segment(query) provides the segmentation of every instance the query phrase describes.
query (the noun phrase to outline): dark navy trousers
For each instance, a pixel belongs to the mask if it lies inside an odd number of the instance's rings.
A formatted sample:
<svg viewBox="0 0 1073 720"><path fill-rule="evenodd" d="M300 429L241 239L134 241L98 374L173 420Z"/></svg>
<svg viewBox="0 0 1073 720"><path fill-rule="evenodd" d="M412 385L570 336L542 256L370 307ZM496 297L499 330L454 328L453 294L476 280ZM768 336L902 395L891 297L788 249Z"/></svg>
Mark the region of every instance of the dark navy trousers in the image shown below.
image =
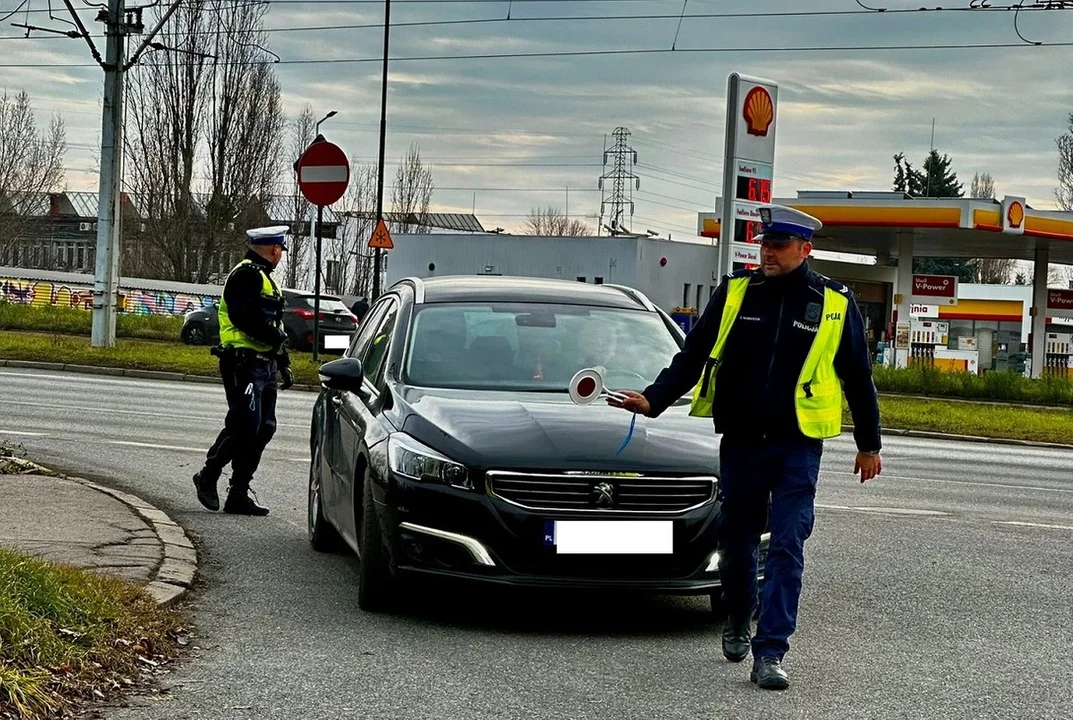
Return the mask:
<svg viewBox="0 0 1073 720"><path fill-rule="evenodd" d="M720 571L725 603L730 617L753 617L758 597L758 545L766 523L770 520L771 537L760 600L760 614L752 645L754 658L769 656L781 660L789 648L789 639L796 628L804 565L804 544L812 533L814 522L814 501L823 446L822 441L803 438L785 441L774 441L753 437L732 437L725 435L721 439L720 462Z"/></svg>
<svg viewBox="0 0 1073 720"><path fill-rule="evenodd" d="M230 462L232 470L230 485L241 490L248 489L265 450L276 430L277 364L275 360L263 359L236 360L228 358L220 360L220 370L224 385L228 407L224 427L206 455L205 469L216 478Z"/></svg>

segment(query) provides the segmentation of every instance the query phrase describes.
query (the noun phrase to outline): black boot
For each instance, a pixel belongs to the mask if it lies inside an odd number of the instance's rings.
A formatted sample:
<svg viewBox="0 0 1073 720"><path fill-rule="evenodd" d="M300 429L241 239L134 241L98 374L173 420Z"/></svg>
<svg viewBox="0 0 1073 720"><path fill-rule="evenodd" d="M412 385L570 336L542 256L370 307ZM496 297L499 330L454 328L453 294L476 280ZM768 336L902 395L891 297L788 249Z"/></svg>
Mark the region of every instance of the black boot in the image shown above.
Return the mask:
<svg viewBox="0 0 1073 720"><path fill-rule="evenodd" d="M788 676L781 667L781 662L775 658L767 656L756 659L750 677L751 681L763 689L780 690L786 689L789 685Z"/></svg>
<svg viewBox="0 0 1073 720"><path fill-rule="evenodd" d="M745 659L750 651L751 629L749 615L740 618L730 615L725 622L722 641L723 654L730 662L739 662Z"/></svg>
<svg viewBox="0 0 1073 720"><path fill-rule="evenodd" d="M252 491L245 487L232 485L229 489L228 495L224 505L224 513L257 516L264 516L269 514L269 510L257 504L254 499L249 496Z"/></svg>
<svg viewBox="0 0 1073 720"><path fill-rule="evenodd" d="M197 493L197 497L203 506L212 511L219 511L220 505L217 489L219 477L218 473L214 474L206 469L203 469L193 476L193 482L196 488Z"/></svg>

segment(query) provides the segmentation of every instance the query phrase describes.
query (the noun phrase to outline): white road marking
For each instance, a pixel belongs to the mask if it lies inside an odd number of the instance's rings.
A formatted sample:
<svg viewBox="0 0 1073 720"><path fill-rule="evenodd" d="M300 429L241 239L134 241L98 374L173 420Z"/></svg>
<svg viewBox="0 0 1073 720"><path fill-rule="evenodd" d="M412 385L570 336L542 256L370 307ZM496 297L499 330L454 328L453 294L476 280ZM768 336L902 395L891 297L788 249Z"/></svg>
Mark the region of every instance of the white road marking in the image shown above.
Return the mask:
<svg viewBox="0 0 1073 720"><path fill-rule="evenodd" d="M885 479L914 481L918 482L951 484L1008 489L1012 489L1073 494L1073 488L1057 488L1012 484L930 478L890 475L883 473L869 483ZM844 471L824 471L825 474L842 475L856 477L855 473Z"/></svg>
<svg viewBox="0 0 1073 720"><path fill-rule="evenodd" d="M35 402L4 400L0 400L0 405L13 405L40 408L71 410L98 413L108 413L120 415L145 416L159 418L166 420L191 420L222 424L223 416L210 416L182 415L169 413L165 416L158 412L142 411L93 406L68 405L43 402ZM302 429L309 429L306 425L283 423L277 422L277 427L282 427Z"/></svg>
<svg viewBox="0 0 1073 720"><path fill-rule="evenodd" d="M311 462L310 458L289 458L287 459L291 462L300 463L307 463Z"/></svg>
<svg viewBox="0 0 1073 720"><path fill-rule="evenodd" d="M110 441L104 441L106 444L128 446L156 449L197 452L204 452L204 448L197 448L181 446L176 446L160 444L147 443L128 441L118 441L112 440Z"/></svg>
<svg viewBox="0 0 1073 720"><path fill-rule="evenodd" d="M22 431L8 430L0 429L0 435L12 435L21 436L42 437L46 437L49 435L46 433Z"/></svg>
<svg viewBox="0 0 1073 720"><path fill-rule="evenodd" d="M873 513L922 516L948 516L952 514L944 511L905 508L887 507L853 506L835 505L816 503L814 507L827 509Z"/></svg>
<svg viewBox="0 0 1073 720"><path fill-rule="evenodd" d="M1073 531L1073 526L1050 524L1034 523L1030 522L1008 521L993 521L997 524L1029 527L1049 529L1056 529Z"/></svg>

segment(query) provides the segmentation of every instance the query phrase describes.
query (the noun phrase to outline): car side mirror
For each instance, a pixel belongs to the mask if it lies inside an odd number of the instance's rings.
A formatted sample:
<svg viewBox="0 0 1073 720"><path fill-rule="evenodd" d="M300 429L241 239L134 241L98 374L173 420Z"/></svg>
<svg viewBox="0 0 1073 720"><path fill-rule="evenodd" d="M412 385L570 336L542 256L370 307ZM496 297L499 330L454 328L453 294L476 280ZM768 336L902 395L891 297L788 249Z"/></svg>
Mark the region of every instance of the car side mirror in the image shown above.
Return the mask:
<svg viewBox="0 0 1073 720"><path fill-rule="evenodd" d="M319 370L319 378L323 387L328 389L345 391L355 393L361 392L364 376L361 361L355 358L342 358L323 364Z"/></svg>

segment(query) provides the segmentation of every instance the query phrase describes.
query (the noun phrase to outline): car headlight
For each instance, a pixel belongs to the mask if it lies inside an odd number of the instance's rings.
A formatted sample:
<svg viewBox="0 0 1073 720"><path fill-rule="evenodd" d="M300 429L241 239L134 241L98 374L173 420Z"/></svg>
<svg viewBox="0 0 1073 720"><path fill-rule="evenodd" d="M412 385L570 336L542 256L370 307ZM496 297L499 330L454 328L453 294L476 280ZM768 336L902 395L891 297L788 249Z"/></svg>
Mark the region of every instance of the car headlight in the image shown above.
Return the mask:
<svg viewBox="0 0 1073 720"><path fill-rule="evenodd" d="M388 445L389 465L393 472L404 477L423 482L437 482L463 489L474 489L473 482L464 466L453 461L409 436L401 433L395 433L390 436Z"/></svg>

